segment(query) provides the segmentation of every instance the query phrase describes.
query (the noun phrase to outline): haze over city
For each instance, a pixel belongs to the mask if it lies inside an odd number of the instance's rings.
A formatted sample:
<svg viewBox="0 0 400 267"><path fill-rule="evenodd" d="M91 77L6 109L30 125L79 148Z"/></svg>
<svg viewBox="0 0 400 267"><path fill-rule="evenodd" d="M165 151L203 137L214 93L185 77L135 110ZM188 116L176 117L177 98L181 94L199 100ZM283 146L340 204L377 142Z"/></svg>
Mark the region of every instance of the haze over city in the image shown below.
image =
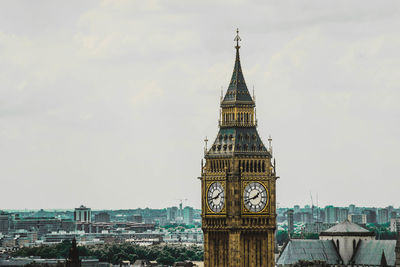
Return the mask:
<svg viewBox="0 0 400 267"><path fill-rule="evenodd" d="M233 40L236 28L240 29L242 66L248 89L254 88L257 104L258 130L265 144L270 134L277 165L277 201L281 207L310 204L310 192L319 197L319 205L398 206L400 201L398 171L400 95L398 74L400 70L399 2L356 1L256 2L236 1L227 8L228 1L217 2L107 1L38 2L2 1L0 5L0 170L2 189L0 200L3 209L72 209L82 204L95 209L144 208L162 208L175 205L182 199L188 199L186 204L200 209L200 164L206 135L212 143L217 133L221 87L225 93L231 76L235 52Z"/></svg>

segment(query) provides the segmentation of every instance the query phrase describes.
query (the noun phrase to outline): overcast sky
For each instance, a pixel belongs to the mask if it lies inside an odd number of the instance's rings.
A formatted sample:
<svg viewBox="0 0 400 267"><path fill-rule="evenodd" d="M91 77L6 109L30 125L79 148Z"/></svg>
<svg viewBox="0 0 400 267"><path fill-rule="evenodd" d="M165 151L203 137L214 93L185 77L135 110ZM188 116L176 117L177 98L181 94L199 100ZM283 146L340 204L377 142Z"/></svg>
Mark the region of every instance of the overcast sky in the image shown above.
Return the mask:
<svg viewBox="0 0 400 267"><path fill-rule="evenodd" d="M236 27L240 28L242 69L249 89L255 87L257 106L258 130L265 143L271 133L279 178L277 182L277 197L280 207L310 204L310 192L315 196L318 191L319 204L381 206L400 205L399 153L400 149L400 2L395 1L202 1L0 1L0 209L45 208L73 208L83 204L95 209L148 207L159 208L178 204L180 199L189 199L185 204L200 208L200 167L205 135L213 142L218 130L220 88L227 89L234 63L234 39Z"/></svg>

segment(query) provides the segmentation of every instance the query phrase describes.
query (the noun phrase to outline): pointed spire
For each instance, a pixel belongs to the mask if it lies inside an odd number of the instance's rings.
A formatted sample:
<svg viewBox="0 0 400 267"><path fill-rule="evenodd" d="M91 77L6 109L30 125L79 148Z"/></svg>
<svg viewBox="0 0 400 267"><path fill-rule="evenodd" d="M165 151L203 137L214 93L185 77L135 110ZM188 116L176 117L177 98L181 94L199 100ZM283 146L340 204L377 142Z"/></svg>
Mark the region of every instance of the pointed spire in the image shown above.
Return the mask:
<svg viewBox="0 0 400 267"><path fill-rule="evenodd" d="M240 46L239 45L239 41L242 41L239 35L239 31L237 28L237 34L234 40L236 43L236 56L234 68L230 83L227 91L221 105L244 104L248 104L254 106L254 102L252 98L246 85L242 71L240 60L239 51Z"/></svg>

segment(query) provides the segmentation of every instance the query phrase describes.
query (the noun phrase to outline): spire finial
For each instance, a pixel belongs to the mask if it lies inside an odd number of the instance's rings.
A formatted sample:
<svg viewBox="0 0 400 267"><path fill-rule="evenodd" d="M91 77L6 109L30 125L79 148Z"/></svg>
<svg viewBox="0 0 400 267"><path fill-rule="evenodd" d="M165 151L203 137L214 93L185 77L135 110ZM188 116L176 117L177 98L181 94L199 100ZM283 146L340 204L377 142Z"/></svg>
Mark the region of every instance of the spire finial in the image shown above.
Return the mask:
<svg viewBox="0 0 400 267"><path fill-rule="evenodd" d="M235 42L236 40L236 47L234 48L239 49L240 48L239 43L240 40L241 42L241 39L239 35L239 29L237 28L236 32L237 34L234 40Z"/></svg>

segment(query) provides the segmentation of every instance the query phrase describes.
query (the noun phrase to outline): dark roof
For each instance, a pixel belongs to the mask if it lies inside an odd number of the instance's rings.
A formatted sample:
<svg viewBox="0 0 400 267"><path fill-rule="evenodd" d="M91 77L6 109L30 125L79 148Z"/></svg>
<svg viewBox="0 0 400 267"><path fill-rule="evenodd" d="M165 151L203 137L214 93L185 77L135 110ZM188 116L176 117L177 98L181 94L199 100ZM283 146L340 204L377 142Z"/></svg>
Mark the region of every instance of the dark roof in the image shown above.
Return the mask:
<svg viewBox="0 0 400 267"><path fill-rule="evenodd" d="M352 223L347 220L334 226L320 233L321 236L372 236L376 235L372 232L356 224Z"/></svg>
<svg viewBox="0 0 400 267"><path fill-rule="evenodd" d="M291 265L296 263L301 260L314 261L324 261L328 264L336 264L340 263L342 259L338 253L334 244L331 240L290 240L283 251L279 257L277 261L277 265Z"/></svg>
<svg viewBox="0 0 400 267"><path fill-rule="evenodd" d="M256 155L272 157L268 151L265 147L255 127L233 127L231 128L220 128L217 136L213 144L207 153L206 157L222 157L237 155Z"/></svg>
<svg viewBox="0 0 400 267"><path fill-rule="evenodd" d="M396 240L361 240L357 250L355 254L352 259L355 265L375 265L379 266L381 262L383 251L386 259L387 265L394 266L396 257L395 252Z"/></svg>
<svg viewBox="0 0 400 267"><path fill-rule="evenodd" d="M224 98L220 106L228 106L237 104L241 104L250 105L254 106L254 102L250 94L246 85L241 67L240 59L239 54L239 50L240 46L236 46L236 58L233 72L229 86Z"/></svg>

